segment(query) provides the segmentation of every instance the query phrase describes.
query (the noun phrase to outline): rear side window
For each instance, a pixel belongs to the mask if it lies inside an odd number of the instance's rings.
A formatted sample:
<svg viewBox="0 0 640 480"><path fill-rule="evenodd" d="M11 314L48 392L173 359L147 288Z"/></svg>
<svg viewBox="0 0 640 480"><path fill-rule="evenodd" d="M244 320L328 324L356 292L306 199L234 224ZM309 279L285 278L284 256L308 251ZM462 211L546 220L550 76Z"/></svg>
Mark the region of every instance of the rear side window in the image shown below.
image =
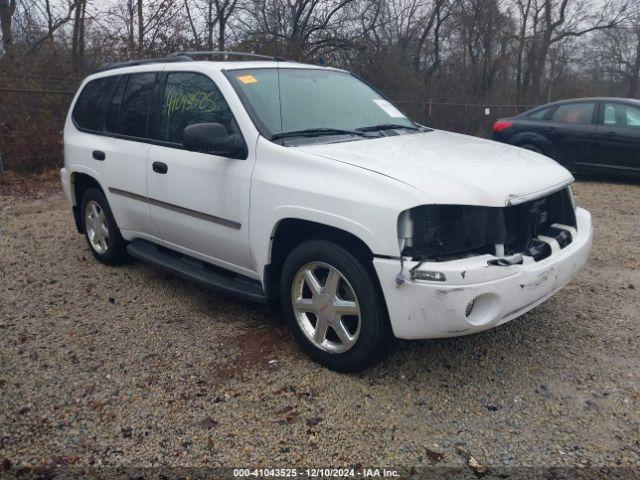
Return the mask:
<svg viewBox="0 0 640 480"><path fill-rule="evenodd" d="M93 131L101 131L104 114L109 101L112 89L118 77L107 77L91 81L83 89L73 109L72 117L76 125L80 128Z"/></svg>
<svg viewBox="0 0 640 480"><path fill-rule="evenodd" d="M127 76L119 77L119 82L115 92L109 105L107 115L105 127L108 132L117 133L118 131L118 125L119 115L124 91L127 81Z"/></svg>
<svg viewBox="0 0 640 480"><path fill-rule="evenodd" d="M230 109L222 94L212 80L202 74L192 73L169 73L167 79L163 97L160 121L159 140L174 143L182 143L182 133L187 126L199 123L221 123L230 131L234 130L232 123L233 117Z"/></svg>
<svg viewBox="0 0 640 480"><path fill-rule="evenodd" d="M607 103L604 104L604 124L611 126L625 127L640 128L640 108L625 104L613 103Z"/></svg>
<svg viewBox="0 0 640 480"><path fill-rule="evenodd" d="M112 99L107 117L107 130L113 133L142 138L146 136L148 114L152 102L154 85L156 73L130 74L122 79Z"/></svg>
<svg viewBox="0 0 640 480"><path fill-rule="evenodd" d="M584 125L592 123L593 115L595 108L595 102L581 102L579 103L574 103L562 105L557 108L553 115L552 120L554 122L570 124L579 124Z"/></svg>

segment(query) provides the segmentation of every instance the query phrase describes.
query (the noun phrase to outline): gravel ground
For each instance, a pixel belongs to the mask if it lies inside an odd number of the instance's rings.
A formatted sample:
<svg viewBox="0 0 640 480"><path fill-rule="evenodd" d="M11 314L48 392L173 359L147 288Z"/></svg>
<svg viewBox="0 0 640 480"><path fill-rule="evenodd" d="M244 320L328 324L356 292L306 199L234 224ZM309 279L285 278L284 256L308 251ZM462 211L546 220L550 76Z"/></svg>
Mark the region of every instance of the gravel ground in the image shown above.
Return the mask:
<svg viewBox="0 0 640 480"><path fill-rule="evenodd" d="M61 464L81 466L427 466L431 465L481 469L475 462L490 468L521 466L640 466L640 184L581 181L574 186L579 203L592 211L596 235L590 261L574 281L546 303L517 320L489 332L455 339L402 343L385 362L359 375L342 375L318 367L302 355L280 319L269 316L261 307L228 299L140 263L109 269L93 260L83 237L75 232L71 214L57 186L0 188L0 470Z"/></svg>

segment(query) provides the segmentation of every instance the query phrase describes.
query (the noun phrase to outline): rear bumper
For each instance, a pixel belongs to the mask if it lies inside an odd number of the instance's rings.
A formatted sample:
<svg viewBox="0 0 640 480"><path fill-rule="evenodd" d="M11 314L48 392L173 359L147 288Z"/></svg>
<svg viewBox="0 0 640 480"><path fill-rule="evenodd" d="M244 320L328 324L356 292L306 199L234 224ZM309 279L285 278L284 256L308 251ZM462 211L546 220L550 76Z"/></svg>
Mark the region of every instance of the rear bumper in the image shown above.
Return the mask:
<svg viewBox="0 0 640 480"><path fill-rule="evenodd" d="M447 280L443 282L411 281L407 272L418 264L414 262L405 262L405 283L398 287L396 281L400 266L398 260L375 258L374 263L385 297L393 330L396 337L406 339L440 338L466 335L489 329L518 317L546 300L571 280L587 260L592 240L592 226L590 213L580 208L576 210L577 232L571 244L561 250L558 245L552 246L552 255L544 260L506 267L488 266L487 261L495 257L489 255L441 263L425 263L419 266L419 270L443 272ZM467 310L473 300L471 312L467 317Z"/></svg>

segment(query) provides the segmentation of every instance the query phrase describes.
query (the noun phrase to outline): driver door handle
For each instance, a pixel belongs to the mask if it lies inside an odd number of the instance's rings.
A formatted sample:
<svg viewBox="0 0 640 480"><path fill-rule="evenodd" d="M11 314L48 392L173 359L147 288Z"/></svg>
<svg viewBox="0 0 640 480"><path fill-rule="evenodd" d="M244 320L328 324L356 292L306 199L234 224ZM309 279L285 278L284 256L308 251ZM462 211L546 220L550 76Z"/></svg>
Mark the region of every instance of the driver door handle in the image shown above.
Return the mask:
<svg viewBox="0 0 640 480"><path fill-rule="evenodd" d="M160 174L166 174L168 171L168 167L165 163L155 161L157 162L153 162L152 167L153 171Z"/></svg>

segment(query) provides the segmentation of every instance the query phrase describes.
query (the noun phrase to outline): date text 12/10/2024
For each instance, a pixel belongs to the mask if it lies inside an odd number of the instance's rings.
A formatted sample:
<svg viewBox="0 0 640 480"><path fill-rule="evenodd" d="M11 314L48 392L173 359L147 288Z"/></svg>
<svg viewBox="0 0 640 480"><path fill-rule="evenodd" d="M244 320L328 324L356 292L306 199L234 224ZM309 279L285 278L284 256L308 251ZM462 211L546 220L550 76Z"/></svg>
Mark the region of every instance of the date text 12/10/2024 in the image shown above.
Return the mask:
<svg viewBox="0 0 640 480"><path fill-rule="evenodd" d="M302 469L292 468L242 468L233 470L233 477L277 477L287 477L294 478L298 477L307 478L390 478L400 477L397 470L381 468L362 468L358 469L350 468L306 468Z"/></svg>

